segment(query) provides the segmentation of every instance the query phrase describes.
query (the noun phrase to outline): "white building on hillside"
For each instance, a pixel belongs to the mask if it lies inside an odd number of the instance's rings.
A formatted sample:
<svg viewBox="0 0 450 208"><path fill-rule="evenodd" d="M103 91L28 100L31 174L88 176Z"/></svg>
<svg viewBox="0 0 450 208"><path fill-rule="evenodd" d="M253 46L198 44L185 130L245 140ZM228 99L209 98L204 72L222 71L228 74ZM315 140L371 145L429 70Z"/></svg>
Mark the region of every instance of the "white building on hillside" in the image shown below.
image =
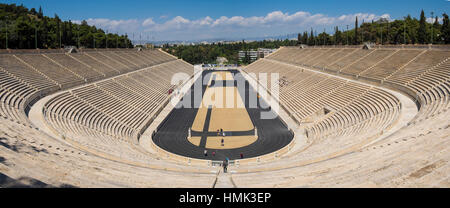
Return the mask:
<svg viewBox="0 0 450 208"><path fill-rule="evenodd" d="M250 62L253 62L260 58L262 58L266 57L272 53L276 51L276 49L259 48L257 51L253 50L247 51L239 51L239 60L242 62L245 58L247 55L250 59Z"/></svg>

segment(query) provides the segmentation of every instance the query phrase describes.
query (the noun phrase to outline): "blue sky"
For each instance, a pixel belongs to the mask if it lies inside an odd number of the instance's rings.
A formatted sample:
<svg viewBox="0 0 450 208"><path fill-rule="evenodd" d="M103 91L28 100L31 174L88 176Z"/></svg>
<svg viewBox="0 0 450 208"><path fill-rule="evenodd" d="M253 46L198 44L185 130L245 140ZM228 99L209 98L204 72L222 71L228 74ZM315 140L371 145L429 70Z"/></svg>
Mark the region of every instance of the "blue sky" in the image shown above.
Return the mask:
<svg viewBox="0 0 450 208"><path fill-rule="evenodd" d="M352 0L345 1L329 0L318 0L312 1L290 0L202 0L193 1L181 0L164 0L160 1L146 0L79 0L75 1L57 0L0 0L0 2L22 4L29 8L42 6L45 15L52 16L56 13L63 19L76 21L85 20L89 23L110 31L130 34L135 33L135 40L141 33L143 39L149 38L155 40L193 40L215 38L232 38L261 37L294 33L315 28L319 31L323 31L324 27L329 32L333 26L345 27L346 24L352 25L356 16L367 21L384 17L391 19L400 19L410 13L413 17L418 17L422 8L428 17L432 11L438 15L450 11L450 2L446 0L380 0L376 1Z"/></svg>

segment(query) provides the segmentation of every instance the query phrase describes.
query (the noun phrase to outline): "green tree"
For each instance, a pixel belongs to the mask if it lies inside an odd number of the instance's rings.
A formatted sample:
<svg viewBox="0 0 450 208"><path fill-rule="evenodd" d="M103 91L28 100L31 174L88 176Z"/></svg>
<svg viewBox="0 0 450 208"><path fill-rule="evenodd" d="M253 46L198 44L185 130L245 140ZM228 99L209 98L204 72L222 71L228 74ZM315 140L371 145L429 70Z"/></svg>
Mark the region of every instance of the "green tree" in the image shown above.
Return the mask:
<svg viewBox="0 0 450 208"><path fill-rule="evenodd" d="M423 9L421 12L419 26L417 37L418 37L418 42L422 44L426 44L427 42L427 32L426 19Z"/></svg>
<svg viewBox="0 0 450 208"><path fill-rule="evenodd" d="M52 18L44 16L41 6L37 12L34 8L29 10L21 5L19 6L12 4L4 4L0 3L0 48L6 48L6 44L8 43L8 48L17 49L34 49L36 46L36 38L38 48L57 48L61 46L73 45L77 45L79 35L81 44L83 47L93 47L92 38L94 33L97 39L102 40L106 34L101 30L99 30L92 26L87 25L87 21L83 21L82 25L74 24L70 21L62 21L57 14ZM120 42L119 47L126 47L132 45L127 36L121 36L112 34L111 39L117 40L117 37ZM105 44L100 42L97 44Z"/></svg>
<svg viewBox="0 0 450 208"><path fill-rule="evenodd" d="M442 38L444 43L446 44L450 44L450 28L449 17L445 12L443 15L443 19L442 32Z"/></svg>
<svg viewBox="0 0 450 208"><path fill-rule="evenodd" d="M335 41L335 44L339 45L342 44L342 33L336 25L334 37Z"/></svg>
<svg viewBox="0 0 450 208"><path fill-rule="evenodd" d="M310 36L309 37L308 41L308 45L314 45L315 43L315 38L313 28L311 28Z"/></svg>
<svg viewBox="0 0 450 208"><path fill-rule="evenodd" d="M358 29L358 17L356 17L355 23L355 27L354 31L355 29L354 38L354 44L357 45L359 44L359 39L358 41L359 36Z"/></svg>
<svg viewBox="0 0 450 208"><path fill-rule="evenodd" d="M306 45L308 41L308 33L305 31L303 34L303 38L302 43Z"/></svg>
<svg viewBox="0 0 450 208"><path fill-rule="evenodd" d="M438 38L442 36L441 30L441 26L438 19L438 15L437 17L436 15L434 23L432 25L432 35L433 43L435 44L439 44L443 42Z"/></svg>
<svg viewBox="0 0 450 208"><path fill-rule="evenodd" d="M44 16L43 11L41 5L39 8L38 14L38 18L41 18L41 20Z"/></svg>

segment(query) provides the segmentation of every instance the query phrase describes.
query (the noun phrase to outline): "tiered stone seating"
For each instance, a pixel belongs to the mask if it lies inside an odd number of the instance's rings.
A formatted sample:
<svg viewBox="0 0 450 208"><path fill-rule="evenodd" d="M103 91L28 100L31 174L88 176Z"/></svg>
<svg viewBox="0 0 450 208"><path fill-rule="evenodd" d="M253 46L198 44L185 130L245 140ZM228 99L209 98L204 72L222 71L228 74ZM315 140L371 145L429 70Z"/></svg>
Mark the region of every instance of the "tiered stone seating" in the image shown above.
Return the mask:
<svg viewBox="0 0 450 208"><path fill-rule="evenodd" d="M314 121L313 125L307 126L308 145L277 161L258 165L236 168L237 174L233 174L233 180L238 187L394 187L449 187L446 173L449 169L448 159L450 155L448 144L449 127L448 120L450 66L449 61L450 53L444 50L404 49L378 49L364 50L360 49L341 55L328 55L328 59L334 57L329 65L315 64L333 71L340 71L377 80L383 80L392 89L409 94L402 90L409 89L414 93L420 105L419 112L407 127L402 128L384 139L362 148L375 138L390 129L403 111L397 98L383 90L364 85L344 84L316 101L307 103L311 109L325 105L343 110L330 113L326 116ZM316 67L310 67L306 64L286 61L286 57L296 57L292 53L306 55L304 49L287 48L280 50L268 58L275 61L260 60L245 69L249 71L254 71L253 67L262 67L275 64L302 66L314 71ZM299 85L306 94L311 84ZM314 54L331 54L324 49L313 49L325 51L323 53L315 52ZM307 79L315 79L313 74L301 81L307 83ZM285 97L292 100L295 95L286 95ZM286 94L286 90L281 89L281 95ZM325 87L316 82L317 88ZM282 99L281 104L290 105ZM296 88L285 88L295 92ZM326 63L319 58L315 61ZM343 105L342 101L348 103ZM272 67L275 73L276 68Z"/></svg>
<svg viewBox="0 0 450 208"><path fill-rule="evenodd" d="M297 70L299 75L293 81L292 86L285 88L281 88L280 98L281 104L285 105L291 115L298 121L310 126L311 130L309 137L326 137L330 135L336 136L344 136L349 137L360 133L361 126L369 126L373 129L381 129L394 122L398 115L400 109L400 105L399 101L389 94L377 89L373 89L368 86L313 72L302 72L299 68L295 69L291 66L286 65L269 61L262 60L257 63L250 65L246 70L251 73L270 72L280 72L280 76L285 76L291 70ZM326 108L330 113L319 118L312 118L313 114ZM380 117L385 118L385 120L380 119ZM287 78L289 83L291 79ZM263 65L270 66L267 68Z"/></svg>
<svg viewBox="0 0 450 208"><path fill-rule="evenodd" d="M300 63L305 64L303 65L311 66L318 62L320 60L324 57L326 57L327 54L332 53L333 53L335 49L330 48L328 49L314 49L314 51L313 53L312 51L310 56L305 56L305 59L302 59Z"/></svg>
<svg viewBox="0 0 450 208"><path fill-rule="evenodd" d="M28 65L13 55L1 55L0 60L0 71L4 72L3 79L7 80L3 86L4 93L2 96L4 100L1 105L10 106L4 109L14 109L14 111L9 113L12 119L16 118L19 123L28 124L23 117L22 113L27 113L31 104L42 96L55 91L61 88L61 85L54 80L51 79L46 75ZM15 100L15 102L11 104L10 100Z"/></svg>
<svg viewBox="0 0 450 208"><path fill-rule="evenodd" d="M24 124L28 124L26 117L23 112L27 113L30 107L35 101L44 96L54 92L62 88L68 88L90 82L122 73L128 72L132 69L120 70L121 65L119 64L112 66L107 65L87 54L89 53L96 54L99 52L86 52L77 54L49 53L44 53L31 54L27 53L17 54L0 54L0 67L1 77L4 82L1 86L2 94L2 104L3 108L1 115L8 117ZM175 60L169 55L156 51L148 52L142 51L140 52L128 50L119 50L114 53L126 54L130 57L135 57L134 61L140 60L143 68L157 64L164 63L165 60ZM186 65L179 64L174 67L181 67L179 71L186 71Z"/></svg>
<svg viewBox="0 0 450 208"><path fill-rule="evenodd" d="M279 80L274 80L280 87L280 101L287 111L299 121L307 136L296 142L305 144L270 162L252 163L230 168L233 184L239 187L400 187L448 187L450 131L448 120L450 95L450 52L446 50L380 48L367 50L350 48L314 48L300 49L287 47L246 67L245 71L255 73L254 77L259 78L259 73L280 73ZM178 86L171 83L172 75L180 72L192 75L192 66L165 53L154 50L135 51L116 50L112 51L88 51L77 54L0 54L0 172L20 182L26 176L54 186L115 187L211 187L216 178L211 167L188 166L162 160L163 155L145 151L133 142L146 124L151 123L156 111L169 96L168 91ZM26 126L28 104L44 95L56 92L62 88L104 78L105 80L74 88L56 95L45 103L45 119L61 138L54 138L37 129ZM397 122L406 116L399 93L408 95L418 101L419 113L407 124L398 125ZM378 80L381 88L364 83L367 79ZM345 73L345 78L341 78L338 72ZM399 127L387 135L392 127ZM392 91L384 90L385 85Z"/></svg>
<svg viewBox="0 0 450 208"><path fill-rule="evenodd" d="M346 67L342 69L339 71L346 73L359 75L362 72L372 67L389 56L393 55L397 51L393 50L375 49L373 52L353 63L349 65L345 66Z"/></svg>
<svg viewBox="0 0 450 208"><path fill-rule="evenodd" d="M400 85L405 85L405 84L419 76L427 70L431 69L433 67L438 66L443 62L450 57L450 52L446 51L440 51L426 50L426 51L401 69L395 72L390 76L386 77L386 80Z"/></svg>
<svg viewBox="0 0 450 208"><path fill-rule="evenodd" d="M430 120L420 127L406 128L399 131L393 136L362 149L339 156L329 156L322 160L303 160L303 157L309 157L306 153L300 152L294 157L283 158L276 162L252 168L243 167L239 169L232 169L240 172L233 174L233 182L239 187L365 187L448 187L448 171L450 166L447 160L450 156L450 152L448 148L449 141L447 136L450 132L447 123L441 123L446 115L440 115L435 119ZM334 140L319 146L323 149L328 149L330 144L341 142Z"/></svg>
<svg viewBox="0 0 450 208"><path fill-rule="evenodd" d="M133 65L129 65L129 63L125 63L123 62L124 60L120 57L111 56L111 52L87 52L85 55L90 57L105 65L115 69L119 71L119 73L125 73L134 70L139 68Z"/></svg>
<svg viewBox="0 0 450 208"><path fill-rule="evenodd" d="M387 48L364 50L365 49L345 48L341 49L337 48L323 48L301 49L288 47L280 50L266 59L274 60L301 66L306 66L315 69L320 69L324 68L333 71L337 71L353 75L357 75L379 80L386 80L403 84L414 77L428 69L439 64L444 61L449 57L449 52L444 50L408 49L403 49Z"/></svg>
<svg viewBox="0 0 450 208"><path fill-rule="evenodd" d="M25 109L26 104L25 101L32 95L38 91L32 87L26 85L13 77L12 77L5 72L0 70L0 104L1 106L0 111L0 115L7 118L25 123L27 117L22 113L20 113L20 109Z"/></svg>
<svg viewBox="0 0 450 208"><path fill-rule="evenodd" d="M346 136L354 134L354 133L359 134L363 131L369 130L373 132L379 132L386 128L396 120L399 114L400 106L399 101L394 97L383 91L375 89L364 91L366 93L357 97L359 98L349 101L346 99L341 100L341 105L346 105L342 111L336 113L337 119L331 116L318 123L318 124L312 127L312 135L319 137L324 134L327 135L331 133L335 137L340 136ZM337 96L331 98L342 98L339 93ZM355 95L359 95L356 92ZM336 131L341 131L337 133Z"/></svg>
<svg viewBox="0 0 450 208"><path fill-rule="evenodd" d="M207 167L191 168L160 160L157 155L148 152L129 140L136 136L146 123L153 119L157 110L168 96L168 90L179 85L170 83L173 74L181 72L190 75L194 72L192 66L167 54L157 51L138 51L117 50L113 52L103 51L88 51L76 54L63 54L59 53L0 55L0 87L1 97L0 120L3 126L0 130L1 142L0 150L1 154L0 169L3 174L20 181L23 176L37 178L44 183L65 187L69 185L88 187L121 187L125 186L142 187L211 187L216 177ZM60 93L46 103L44 111L51 128L64 138L70 138L71 143L61 142L56 138L51 138L38 130L17 123L29 123L25 109L30 100L55 92L61 89L121 74L128 73L123 75ZM149 180L149 178L173 178L168 182L157 180ZM105 60L119 60L110 65ZM91 174L77 174L88 170ZM98 179L98 174L103 175L102 179ZM134 66L128 66L132 61Z"/></svg>
<svg viewBox="0 0 450 208"><path fill-rule="evenodd" d="M54 81L62 87L79 85L83 83L84 81L80 76L65 68L59 66L44 56L40 54L17 54L16 57L21 60L30 65L30 67L38 71L46 76L50 79Z"/></svg>
<svg viewBox="0 0 450 208"><path fill-rule="evenodd" d="M259 73L267 73L267 89L270 90L271 88L271 82L270 78L271 74L269 73L275 72L279 73L279 78L278 83L281 91L289 89L297 84L300 80L305 78L314 73L303 72L295 67L286 65L280 65L266 60L262 60L251 65L253 66L248 72L253 74L255 78L258 78Z"/></svg>
<svg viewBox="0 0 450 208"><path fill-rule="evenodd" d="M337 49L336 48L336 52L328 57L322 59L313 65L320 68L327 68L327 66L331 65L339 61L339 60L351 55L357 51L359 50L351 48L349 50L348 48L344 48L339 50Z"/></svg>
<svg viewBox="0 0 450 208"><path fill-rule="evenodd" d="M326 68L331 70L334 71L341 71L347 67L348 66L355 63L364 58L372 53L373 53L377 50L361 50L357 49L357 51L351 53L340 57L335 60L330 60L334 62L333 63L326 66Z"/></svg>
<svg viewBox="0 0 450 208"><path fill-rule="evenodd" d="M184 72L192 74L194 72L189 70L190 66L184 62L180 61L171 61L171 62L142 70L72 90L55 97L48 102L45 107L45 112L49 123L56 126L59 131L64 135L68 136L85 146L118 157L141 161L139 157L145 162L146 158L143 154L139 154L131 147L131 143L137 139L141 130L149 123L164 100L169 97L168 90L177 86L170 83L172 76L178 72Z"/></svg>
<svg viewBox="0 0 450 208"><path fill-rule="evenodd" d="M400 69L406 64L417 56L421 55L421 53L425 51L423 50L400 50L396 52L395 52L390 56L385 58L382 62L376 65L371 68L367 69L358 75L376 79L380 79L381 80L390 75L396 71Z"/></svg>
<svg viewBox="0 0 450 208"><path fill-rule="evenodd" d="M19 60L13 55L5 55L1 54L0 57L0 66L2 70L6 72L10 75L34 87L39 90L54 88L57 86L57 83L40 73L36 71Z"/></svg>
<svg viewBox="0 0 450 208"><path fill-rule="evenodd" d="M44 54L53 61L59 64L80 76L85 79L85 80L90 81L98 80L105 77L107 75L100 71L96 71L94 68L75 59L65 54L60 54L57 53L53 54Z"/></svg>
<svg viewBox="0 0 450 208"><path fill-rule="evenodd" d="M450 62L448 57L445 62L442 62L438 65L428 70L417 77L409 81L405 86L416 92L418 100L422 105L422 109L417 116L417 120L420 121L423 119L427 119L448 110L450 101Z"/></svg>
<svg viewBox="0 0 450 208"><path fill-rule="evenodd" d="M165 162L149 156L145 158L146 162L130 164L100 157L50 137L35 129L22 126L16 123L0 118L1 127L0 134L0 150L1 154L0 169L3 174L13 179L17 183L6 184L2 182L2 187L16 187L20 185L46 187L174 187L212 187L217 174L209 172L210 168L197 167L193 168ZM39 184L27 183L31 180L39 180ZM128 147L118 143L120 149ZM138 156L135 160L142 161ZM111 143L110 148L114 148Z"/></svg>
<svg viewBox="0 0 450 208"><path fill-rule="evenodd" d="M422 109L417 118L417 119L427 118L435 114L443 111L447 109L448 81L448 61L450 57L450 52L446 50L408 49L391 48L387 49L382 48L369 50L359 49L345 49L349 51L338 57L335 52L332 56L337 60L333 63L323 67L325 68L357 76L361 76L376 80L382 80L388 83L392 83L413 91L417 100L422 105ZM287 57L293 57L297 56L288 53L299 54L305 58L299 60L304 62L288 62L295 65L309 66L311 62L303 61L314 59L314 62L324 62L325 59L329 59L330 50L339 50L337 49L306 49L284 48L269 57L269 59L282 62L287 60ZM292 95L287 96L292 98ZM320 50L323 52L316 52ZM321 56L322 58L314 56ZM259 67L261 65L254 65ZM316 68L310 67L314 70ZM437 104L441 107L435 106ZM303 98L298 99L303 100Z"/></svg>
<svg viewBox="0 0 450 208"><path fill-rule="evenodd" d="M93 69L103 74L108 77L116 75L120 73L120 70L112 67L103 63L103 60L99 60L95 58L92 56L86 55L89 53L78 53L80 54L74 53L76 54L69 54L71 57ZM119 66L115 66L118 67L122 67L120 64ZM97 53L93 53L91 54L95 54Z"/></svg>
<svg viewBox="0 0 450 208"><path fill-rule="evenodd" d="M170 55L163 53L158 52L158 51L149 50L145 50L141 53L148 56L149 57L155 57L155 58L157 61L157 63L162 63L167 62L171 60L176 60L176 58Z"/></svg>

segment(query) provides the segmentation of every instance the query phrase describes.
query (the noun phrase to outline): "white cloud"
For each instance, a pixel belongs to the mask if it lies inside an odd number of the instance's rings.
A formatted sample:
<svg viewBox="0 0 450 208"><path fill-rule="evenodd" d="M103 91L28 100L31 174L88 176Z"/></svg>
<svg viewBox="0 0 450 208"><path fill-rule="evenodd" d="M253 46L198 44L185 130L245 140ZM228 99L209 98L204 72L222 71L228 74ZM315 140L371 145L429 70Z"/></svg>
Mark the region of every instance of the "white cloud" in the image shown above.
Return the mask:
<svg viewBox="0 0 450 208"><path fill-rule="evenodd" d="M380 15L367 13L346 14L338 16L331 16L324 14L312 14L308 12L301 11L291 14L280 11L274 11L262 16L252 16L248 17L240 16L232 16L230 17L224 16L214 19L208 16L197 19L190 19L180 16L169 19L165 16L161 16L157 22L154 18L149 18L142 20L131 19L127 20L93 19L87 19L88 24L102 28L125 33L150 33L157 36L156 40L187 40L207 38L223 38L227 37L234 38L259 37L269 35L278 35L305 31L312 27L320 29L325 28L329 29L335 26L342 28L346 25L353 27L355 18L358 17L359 23L366 22L383 18L391 19L389 14L384 14Z"/></svg>
<svg viewBox="0 0 450 208"><path fill-rule="evenodd" d="M159 31L165 31L176 30L184 28L197 28L202 27L211 28L230 27L228 26L256 28L271 26L307 26L312 27L323 26L340 25L354 23L356 16L362 23L362 20L369 21L381 18L391 19L389 14L378 15L365 13L350 14L348 15L342 15L338 17L332 17L322 14L313 14L306 12L300 11L293 14L285 13L278 11L273 12L269 13L265 16L255 16L249 17L237 16L229 17L223 16L214 20L208 16L202 19L195 20L191 20L178 16L165 22L157 24L147 29Z"/></svg>
<svg viewBox="0 0 450 208"><path fill-rule="evenodd" d="M127 32L139 30L140 26L140 21L136 19L120 20L114 20L103 18L98 18L96 19L90 18L85 21L89 24L87 25L92 25L102 29L104 30L108 30L109 32L120 33L127 33ZM73 22L80 23L82 22L78 20L77 20Z"/></svg>
<svg viewBox="0 0 450 208"><path fill-rule="evenodd" d="M155 25L155 21L154 23L153 18L149 18L145 20L144 20L142 24L142 26L145 26L143 27L148 26Z"/></svg>
<svg viewBox="0 0 450 208"><path fill-rule="evenodd" d="M426 20L426 22L430 23L434 23L435 22L435 18L428 17ZM442 24L443 22L443 18L442 17L438 17L438 22Z"/></svg>

